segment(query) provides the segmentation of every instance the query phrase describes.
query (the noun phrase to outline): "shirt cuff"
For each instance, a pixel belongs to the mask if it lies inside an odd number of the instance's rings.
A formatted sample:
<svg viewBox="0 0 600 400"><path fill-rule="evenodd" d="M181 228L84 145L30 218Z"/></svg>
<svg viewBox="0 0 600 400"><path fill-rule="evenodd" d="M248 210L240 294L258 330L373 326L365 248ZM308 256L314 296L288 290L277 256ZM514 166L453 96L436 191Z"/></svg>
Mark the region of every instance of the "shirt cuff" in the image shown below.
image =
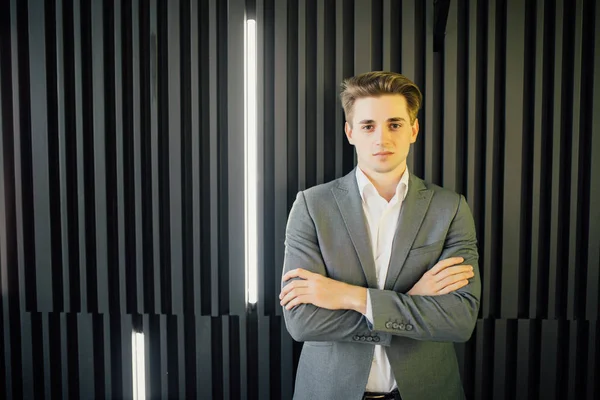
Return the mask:
<svg viewBox="0 0 600 400"><path fill-rule="evenodd" d="M371 299L370 292L371 291L367 290L367 296L366 313L364 314L367 319L370 323L372 326L373 322L373 316Z"/></svg>

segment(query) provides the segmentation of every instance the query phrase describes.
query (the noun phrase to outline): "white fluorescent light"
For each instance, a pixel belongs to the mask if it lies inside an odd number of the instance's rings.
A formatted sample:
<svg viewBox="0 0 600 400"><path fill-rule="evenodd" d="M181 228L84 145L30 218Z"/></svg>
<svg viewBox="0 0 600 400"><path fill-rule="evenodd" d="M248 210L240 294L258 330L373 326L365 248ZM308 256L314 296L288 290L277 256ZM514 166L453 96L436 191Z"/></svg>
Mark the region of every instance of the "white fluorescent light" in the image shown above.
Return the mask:
<svg viewBox="0 0 600 400"><path fill-rule="evenodd" d="M257 183L258 179L257 138L257 57L256 21L251 19L246 21L245 44L245 69L244 73L245 77L245 236L246 294L247 302L252 305L257 303L257 229Z"/></svg>
<svg viewBox="0 0 600 400"><path fill-rule="evenodd" d="M145 391L145 371L144 348L144 333L132 331L132 365L133 399L136 400L143 400L146 398Z"/></svg>

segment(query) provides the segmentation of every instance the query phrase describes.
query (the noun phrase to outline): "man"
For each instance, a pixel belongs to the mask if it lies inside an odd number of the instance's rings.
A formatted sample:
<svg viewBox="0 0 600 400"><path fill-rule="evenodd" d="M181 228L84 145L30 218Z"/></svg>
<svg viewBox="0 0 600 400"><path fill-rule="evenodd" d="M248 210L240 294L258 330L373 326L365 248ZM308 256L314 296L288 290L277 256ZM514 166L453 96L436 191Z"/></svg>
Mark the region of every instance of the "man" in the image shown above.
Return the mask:
<svg viewBox="0 0 600 400"><path fill-rule="evenodd" d="M370 72L345 80L342 85L341 100L346 116L345 131L348 141L356 148L358 167L344 177L299 193L290 213L287 227L284 269L280 298L288 331L294 339L304 343L298 366L294 399L350 400L371 399L435 400L464 398L453 342L464 342L470 338L477 319L481 286L478 268L478 256L473 218L463 196L426 182L409 173L405 163L411 144L416 141L419 130L417 115L422 99L421 93L414 83L398 73Z"/></svg>

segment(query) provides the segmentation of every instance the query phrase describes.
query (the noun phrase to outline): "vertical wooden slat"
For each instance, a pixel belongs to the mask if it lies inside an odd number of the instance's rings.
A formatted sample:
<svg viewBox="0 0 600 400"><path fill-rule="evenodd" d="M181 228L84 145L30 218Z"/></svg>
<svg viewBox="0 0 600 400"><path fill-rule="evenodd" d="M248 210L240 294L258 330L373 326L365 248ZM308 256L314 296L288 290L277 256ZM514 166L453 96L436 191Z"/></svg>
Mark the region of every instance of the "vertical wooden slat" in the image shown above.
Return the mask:
<svg viewBox="0 0 600 400"><path fill-rule="evenodd" d="M218 157L208 157L205 152L201 154L201 160L211 160L202 164L203 178L203 186L209 188L210 197L203 201L203 213L202 226L211 228L202 230L204 241L203 251L204 271L210 271L210 275L205 272L203 276L210 276L210 287L210 298L206 290L205 298L211 302L206 302L211 316L218 316L219 304L218 296L219 292L218 278L219 274L219 252L220 235L221 229L219 225L220 206L218 199L219 192L218 179ZM217 16L217 4L215 0L211 0L204 9L206 15L199 18L208 18L208 24L205 20L203 26L208 26L204 37L208 37L208 44L203 47L204 55L208 54L209 64L208 68L210 75L204 79L209 80L207 94L202 99L204 120L202 138L206 138L201 142L205 145L200 148L209 150L210 154L217 155L219 137L217 134L220 120L216 116L220 105L217 90L219 83L217 74L219 63L218 59L217 36L218 31ZM217 79L208 79L216 75Z"/></svg>
<svg viewBox="0 0 600 400"><path fill-rule="evenodd" d="M83 83L87 122L84 129L84 155L87 167L86 194L87 194L86 211L89 224L86 227L88 251L87 255L88 279L88 299L90 312L108 312L108 267L108 247L107 194L106 159L106 141L112 127L105 117L111 112L107 108L106 89L112 82L108 81L105 72L107 68L105 61L107 56L103 50L106 40L104 36L104 4L98 3L86 4L82 3L82 10L86 9L84 21L90 24L82 27L89 35L86 44L90 47L83 47L84 68L91 68L84 76Z"/></svg>
<svg viewBox="0 0 600 400"><path fill-rule="evenodd" d="M181 159L178 164L181 172L181 243L175 245L180 251L181 293L180 292L181 312L188 314L193 314L195 305L194 286L200 289L199 280L195 276L194 269L195 265L193 256L194 244L193 229L195 204L193 200L193 174L199 170L193 166L193 149L198 149L192 145L192 130L191 91L193 86L191 80L191 54L193 50L191 43L191 5L189 0L182 0L180 4L179 14L180 36L180 53L182 57L180 68L181 72L180 84L181 94L181 128L182 126L180 149Z"/></svg>
<svg viewBox="0 0 600 400"><path fill-rule="evenodd" d="M583 164L581 159L585 159L585 153L580 154L581 143L585 141L586 133L580 130L582 120L584 120L584 115L578 111L583 111L581 106L582 88L582 38L583 0L577 0L575 4L575 9L573 17L572 40L573 69L572 74L572 106L571 117L567 123L572 133L570 137L571 145L571 164L564 167L570 171L570 180L568 220L569 240L566 252L568 260L574 261L572 268L569 268L567 275L567 288L566 311L567 319L572 320L579 318L584 314L580 293L585 292L585 270L587 266L578 253L586 253L587 248L583 248L582 244L577 241L581 239L579 230L584 211L585 203L583 199L580 176L584 178L586 171L579 168ZM582 169L587 169L586 165ZM578 202L579 197L582 201Z"/></svg>
<svg viewBox="0 0 600 400"><path fill-rule="evenodd" d="M272 225L268 227L272 230L272 239L273 247L268 246L269 236L265 235L265 261L270 258L267 248L271 248L273 270L271 274L273 279L271 291L274 295L269 306L265 304L265 312L270 309L274 310L273 315L281 316L282 311L278 301L283 263L284 249L282 245L284 240L287 212L288 175L287 150L289 134L283 135L279 132L287 132L288 99L287 92L288 69L290 65L286 57L284 58L278 55L287 55L288 49L288 6L286 2L273 1L273 48L272 53L275 59L271 60L274 75L272 80L273 96L273 145L273 193L265 193L265 200L269 197L273 204ZM269 113L268 102L265 108L265 113ZM269 210L267 200L265 202L265 210ZM265 211L265 219L269 214ZM269 302L269 299L265 297L265 302ZM265 84L267 75L265 69ZM265 60L265 66L269 61ZM268 273L265 269L264 274Z"/></svg>
<svg viewBox="0 0 600 400"><path fill-rule="evenodd" d="M50 241L51 255L50 259L52 279L52 305L51 310L64 311L63 238L63 220L61 212L61 180L64 169L62 162L60 147L59 118L59 102L61 97L59 87L58 59L60 50L59 45L60 39L57 17L61 4L55 1L48 1L44 9L45 44L46 56L46 84L47 88L46 95L47 110L48 148L46 149L48 157L48 181L51 241Z"/></svg>
<svg viewBox="0 0 600 400"><path fill-rule="evenodd" d="M35 242L33 204L33 188L31 144L30 76L27 72L29 68L29 34L28 9L27 2L11 3L12 18L14 22L12 26L12 54L11 54L13 77L12 83L13 105L13 117L15 134L15 184L17 227L17 233L21 240L17 241L19 256L19 293L21 298L25 303L25 309L34 312L37 306L36 279Z"/></svg>
<svg viewBox="0 0 600 400"><path fill-rule="evenodd" d="M154 262L153 239L153 229L152 206L153 198L152 194L151 153L151 88L150 79L152 62L150 56L151 41L150 36L150 16L148 3L143 3L136 3L138 11L137 18L139 22L138 26L139 30L138 35L139 44L138 49L139 65L139 126L137 130L140 144L139 151L139 187L136 196L141 204L141 229L137 226L137 230L142 233L140 238L142 253L140 264L141 274L143 278L143 303L139 306L140 312L154 313L155 305L153 270Z"/></svg>
<svg viewBox="0 0 600 400"><path fill-rule="evenodd" d="M527 320L517 320L517 340L515 348L516 354L515 354L514 383L515 392L512 398L523 399L531 398L531 392L530 394L532 377L535 372L530 367L535 346L535 344L531 342L532 335L531 322Z"/></svg>
<svg viewBox="0 0 600 400"><path fill-rule="evenodd" d="M246 287L243 270L245 265L244 248L244 230L240 229L244 218L244 197L241 190L244 186L243 174L244 166L244 105L243 96L239 96L240 88L244 87L244 71L243 42L245 26L245 2L240 0L230 0L228 7L228 47L227 68L228 72L227 81L227 106L219 111L227 120L228 144L226 156L228 164L228 171L232 172L222 178L228 182L228 191L222 195L221 202L227 199L228 205L228 230L227 245L223 251L228 254L228 263L220 263L219 268L227 267L228 271L227 282L224 281L223 294L228 296L228 305L222 312L233 315L243 315L246 311L245 297Z"/></svg>
<svg viewBox="0 0 600 400"><path fill-rule="evenodd" d="M506 134L504 146L503 179L499 184L503 186L502 212L504 216L516 216L512 218L505 218L502 224L502 282L501 307L502 317L509 318L518 318L518 312L519 292L514 291L515 287L519 287L520 282L519 278L521 243L523 239L519 227L520 218L515 217L522 215L523 202L522 195L522 174L523 168L522 149L524 142L523 136ZM515 132L523 129L525 114L524 106L525 60L525 4L519 1L509 0L507 4L506 22L506 53L514 56L506 59L505 79L506 83L505 112L499 117L504 120L506 132Z"/></svg>
<svg viewBox="0 0 600 400"><path fill-rule="evenodd" d="M104 77L104 99L106 128L104 137L105 155L104 161L105 165L105 213L106 224L105 241L106 245L105 264L99 262L99 266L106 265L106 282L99 281L99 292L105 296L105 306L113 312L119 312L121 305L121 293L120 260L122 253L120 246L123 236L119 229L120 217L118 179L119 165L122 158L118 142L122 135L118 124L122 120L121 107L117 99L117 73L115 62L118 58L115 43L118 37L114 27L118 25L116 17L116 8L119 8L115 0L104 2L102 11L103 29Z"/></svg>
<svg viewBox="0 0 600 400"><path fill-rule="evenodd" d="M588 283L586 301L586 320L600 320L600 291L594 284L600 285L600 239L600 224L596 223L600 220L600 207L590 207L590 214L588 220L588 238L590 245L588 251L588 270L586 279ZM595 8L595 21L590 28L594 28L594 45L589 47L594 49L593 76L593 92L590 96L593 106L590 116L590 132L600 132L600 52L597 47L600 40L600 8L598 4L593 3ZM599 204L600 200L600 139L597 134L591 136L591 153L589 169L590 173L590 190L589 205ZM600 358L596 361L600 366ZM596 324L597 330L600 325ZM600 346L597 346L599 352Z"/></svg>
<svg viewBox="0 0 600 400"><path fill-rule="evenodd" d="M543 91L547 89L543 86L544 54L548 51L544 47L544 31L548 22L544 18L544 4L537 4L536 10L535 53L535 69L534 73L535 79L534 89L533 128L532 133L533 139L531 152L529 156L532 160L533 173L531 179L532 200L531 223L532 227L530 269L529 308L528 317L535 318L539 317L543 306L539 295L544 292L545 285L542 280L544 275L540 263L540 243L543 237L543 232L540 232L541 225L545 219L543 215L542 204L544 200L542 193L542 181L543 169L541 165L543 157L543 139L542 135L543 113Z"/></svg>
<svg viewBox="0 0 600 400"><path fill-rule="evenodd" d="M80 314L75 317L74 335L77 337L77 348L79 357L75 359L76 376L78 383L79 392L76 397L83 398L92 394L95 396L97 394L95 385L96 379L96 373L101 373L95 370L94 361L94 337L93 316L89 314Z"/></svg>
<svg viewBox="0 0 600 400"><path fill-rule="evenodd" d="M482 245L484 249L484 255L482 262L484 280L482 285L483 301L483 317L499 317L499 293L501 278L498 270L501 260L497 257L499 253L497 248L498 244L493 242L497 234L497 219L494 212L497 208L496 204L498 196L496 190L494 176L495 168L499 168L495 151L496 141L496 128L498 116L495 111L497 101L496 96L497 87L494 83L496 74L499 73L497 65L497 25L496 14L499 0L491 0L488 5L488 35L487 52L486 56L488 60L487 81L488 92L486 101L487 107L486 111L487 121L485 133L486 137L486 153L485 178L486 182L485 197L485 216L484 229L485 241Z"/></svg>
<svg viewBox="0 0 600 400"><path fill-rule="evenodd" d="M142 273L143 259L141 233L141 201L140 194L141 190L140 167L139 115L140 111L139 94L139 23L139 12L136 0L121 0L121 61L122 97L121 101L123 119L121 127L122 133L122 150L123 154L122 171L122 205L120 209L122 224L119 231L124 232L124 247L120 254L124 258L123 267L125 276L123 280L124 291L122 301L125 301L125 312L135 314L141 312L143 308L143 277Z"/></svg>
<svg viewBox="0 0 600 400"><path fill-rule="evenodd" d="M296 105L297 109L297 141L296 145L297 157L297 164L291 167L297 169L298 185L295 191L306 189L306 146L307 116L306 107L307 103L306 99L307 75L306 68L307 64L306 59L306 53L307 49L306 40L307 36L306 9L307 0L299 0L297 8L297 43L294 44L294 50L297 54L298 61L297 66L297 101Z"/></svg>
<svg viewBox="0 0 600 400"><path fill-rule="evenodd" d="M556 7L554 41L554 73L553 114L551 136L547 139L552 142L552 165L551 174L552 178L550 195L551 201L550 245L549 272L548 313L548 318L563 318L561 301L562 285L561 279L562 270L559 265L559 260L562 237L559 224L563 220L560 215L561 209L560 198L560 172L562 167L561 162L561 152L566 151L561 146L560 138L561 134L561 105L563 88L561 84L563 65L562 61L564 48L563 44L564 4L562 0L556 0Z"/></svg>
<svg viewBox="0 0 600 400"><path fill-rule="evenodd" d="M123 44L131 45L131 1L114 0L113 45L115 50L113 70L115 75L114 92L115 132L116 136L115 145L115 168L112 185L113 213L116 206L116 222L112 227L113 232L117 232L113 240L120 238L115 246L118 257L111 253L117 266L111 281L113 288L113 302L118 298L116 306L120 314L128 312L135 312L135 296L138 294L134 279L127 280L127 273L133 278L135 271L135 253L131 251L135 246L135 208L131 207L125 212L125 187L127 187L129 206L133 206L132 197L135 184L132 178L134 171L133 157L131 156L133 133L130 127L132 119L130 107L128 116L124 118L124 100L128 101L131 107L131 72L127 67L132 65L123 60L132 54L131 47L126 47L123 52ZM129 144L128 148L129 152L126 159L125 154L125 140ZM133 257L131 262L126 261L128 255ZM124 85L123 74L128 82ZM124 221L127 214L128 222ZM123 21L130 22L123 25ZM127 168L127 175L123 172ZM124 10L126 15L122 16ZM125 176L130 180L126 181ZM131 264L131 268L126 267Z"/></svg>
<svg viewBox="0 0 600 400"><path fill-rule="evenodd" d="M171 303L169 312L175 314L181 314L184 308L183 261L183 246L185 245L182 224L182 210L184 209L182 189L187 186L182 181L182 171L185 160L185 154L182 154L182 142L186 133L181 131L186 128L186 121L181 120L187 104L184 103L182 92L189 88L189 83L181 81L187 78L186 74L181 71L188 66L183 64L186 60L181 60L182 52L179 44L187 32L182 30L187 26L180 24L180 15L181 10L180 1L168 1L167 16L168 66L168 93L168 130L162 133L168 136L168 162L169 166L168 185L169 196L168 207L165 218L169 220L169 235L170 245L168 265L170 265L169 274ZM187 55L187 49L183 50Z"/></svg>
<svg viewBox="0 0 600 400"><path fill-rule="evenodd" d="M203 206L206 202L200 200L200 188L202 184L200 166L204 161L200 159L201 127L200 100L200 92L209 89L202 86L205 82L199 67L199 61L202 54L200 50L200 42L205 49L207 40L203 40L202 34L205 30L200 23L200 16L207 17L204 11L205 4L201 6L197 1L191 1L189 6L190 36L189 48L190 54L190 92L189 105L190 118L189 125L191 140L189 151L191 155L191 171L188 172L191 179L191 187L187 190L191 191L191 208L192 212L191 231L187 233L191 235L192 249L188 250L191 264L186 268L191 268L194 272L192 286L196 288L193 292L193 314L206 314L205 297L210 294L206 286L209 280L204 277L211 271L201 258L204 246L200 222L203 221Z"/></svg>
<svg viewBox="0 0 600 400"><path fill-rule="evenodd" d="M39 353L35 354L36 346L34 343L34 336L40 332L33 332L32 325L37 327L37 324L31 322L36 318L39 318L39 313L29 312L31 313L24 314L21 320L20 332L21 336L21 343L26 344L20 348L22 363L22 368L19 372L22 386L22 398L33 398L41 393L40 386L43 386L43 379L39 379L44 375L39 373L39 369L43 369L43 361L39 361L41 358ZM14 350L19 352L19 349ZM39 351L42 349L38 347ZM14 394L16 398L17 393Z"/></svg>
<svg viewBox="0 0 600 400"><path fill-rule="evenodd" d="M313 85L315 89L315 97L312 102L315 113L314 118L315 126L311 130L316 131L315 140L316 168L316 184L320 184L324 183L324 179L325 139L324 125L325 115L325 104L327 104L324 99L326 90L325 85L325 37L326 18L325 11L325 0L317 3L313 10L316 23L313 32L313 36L309 41L316 41L315 57L307 57L307 59L315 63L314 69L315 81ZM308 152L307 157L310 157L310 149ZM331 136L335 132L328 132Z"/></svg>
<svg viewBox="0 0 600 400"><path fill-rule="evenodd" d="M195 353L196 365L196 373L197 389L196 393L198 397L209 398L213 395L213 386L215 371L211 366L214 357L212 354L215 348L213 347L212 324L213 318L208 317L198 317L195 324L196 332L195 338L196 342L196 348L199 350ZM211 346L206 345L209 342Z"/></svg>
<svg viewBox="0 0 600 400"><path fill-rule="evenodd" d="M215 36L218 38L216 43L217 73L218 84L215 88L217 95L217 105L215 113L210 115L217 115L218 121L215 130L217 162L214 166L218 197L214 197L218 203L218 240L219 245L217 251L218 256L217 261L214 265L214 273L217 280L215 296L215 306L217 315L229 313L229 251L226 245L229 241L229 183L227 179L229 168L227 156L230 152L229 145L229 122L226 114L223 110L228 109L229 87L228 83L229 71L228 65L229 55L227 46L230 36L227 23L229 16L226 3L215 1L214 6L217 23Z"/></svg>
<svg viewBox="0 0 600 400"><path fill-rule="evenodd" d="M361 74L373 70L372 49L373 42L372 37L372 2L369 0L355 0L354 5L354 45L354 74Z"/></svg>
<svg viewBox="0 0 600 400"><path fill-rule="evenodd" d="M161 229L164 225L160 218L165 213L161 209L161 205L164 201L165 194L161 194L161 181L164 186L164 177L159 178L161 171L164 175L164 168L158 168L164 166L164 158L159 159L159 137L160 133L159 118L159 112L162 100L159 95L165 89L160 87L160 80L165 78L161 75L160 61L165 62L165 58L160 58L163 48L159 46L159 17L158 6L162 3L158 0L151 0L146 5L149 9L149 19L146 34L149 48L145 49L148 57L146 62L150 64L147 79L148 91L146 95L150 104L147 117L149 120L149 136L148 141L150 157L146 179L150 178L151 184L149 189L150 193L145 193L146 198L151 197L150 208L152 222L149 227L152 258L147 261L150 268L150 282L149 287L154 301L151 307L144 312L161 314L167 300L163 300L166 295L162 290L163 284L161 275L164 267L163 260L164 244L161 243Z"/></svg>
<svg viewBox="0 0 600 400"><path fill-rule="evenodd" d="M1 2L0 7L0 26L2 30L0 37L0 102L0 149L1 170L0 181L0 217L2 222L0 226L0 283L2 314L2 342L3 354L2 367L4 382L3 388L8 398L23 396L20 375L21 362L20 349L20 299L23 294L20 290L19 276L21 268L17 244L16 191L16 177L15 134L18 124L14 115L13 70L15 63L13 54L14 48L16 29L14 2Z"/></svg>
<svg viewBox="0 0 600 400"><path fill-rule="evenodd" d="M457 143L457 121L459 105L457 102L458 74L458 44L459 40L458 33L459 28L458 17L458 1L451 2L448 14L447 29L447 34L445 39L444 54L444 87L443 112L444 118L442 139L443 147L443 178L442 182L443 186L451 190L457 191L456 183L457 167L456 163Z"/></svg>
<svg viewBox="0 0 600 400"><path fill-rule="evenodd" d="M172 170L171 159L170 155L172 148L170 129L171 117L170 103L179 99L169 100L173 93L170 89L171 78L169 68L171 61L171 48L169 44L170 10L170 3L164 0L157 0L156 17L156 53L157 121L157 145L156 150L157 162L152 165L156 166L157 176L157 212L158 216L157 223L158 227L156 240L159 250L158 267L155 272L158 283L157 291L161 293L160 314L167 315L172 313L173 292L171 271L172 265L171 218L170 220L171 194L170 177Z"/></svg>

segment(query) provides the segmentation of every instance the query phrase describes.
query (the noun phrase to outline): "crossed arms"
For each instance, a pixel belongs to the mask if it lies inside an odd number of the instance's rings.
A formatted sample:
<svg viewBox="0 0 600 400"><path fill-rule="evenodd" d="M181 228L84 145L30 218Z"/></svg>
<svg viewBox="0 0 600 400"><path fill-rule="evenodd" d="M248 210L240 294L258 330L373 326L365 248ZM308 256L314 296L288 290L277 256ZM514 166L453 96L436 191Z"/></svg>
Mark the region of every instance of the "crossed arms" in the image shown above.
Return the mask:
<svg viewBox="0 0 600 400"><path fill-rule="evenodd" d="M293 338L298 341L343 341L356 342L356 336L370 335L378 340L358 343L389 345L393 334L420 340L464 342L471 336L477 317L481 284L478 269L478 258L473 220L465 200L461 197L446 236L439 262L422 276L407 293L400 293L390 290L369 289L328 278L326 269L318 242L315 225L308 211L304 195L299 193L290 213L286 234L286 243L282 289L280 297L287 328ZM366 318L367 290L370 295L373 313L373 323ZM411 329L397 330L398 324L391 321L411 326Z"/></svg>

